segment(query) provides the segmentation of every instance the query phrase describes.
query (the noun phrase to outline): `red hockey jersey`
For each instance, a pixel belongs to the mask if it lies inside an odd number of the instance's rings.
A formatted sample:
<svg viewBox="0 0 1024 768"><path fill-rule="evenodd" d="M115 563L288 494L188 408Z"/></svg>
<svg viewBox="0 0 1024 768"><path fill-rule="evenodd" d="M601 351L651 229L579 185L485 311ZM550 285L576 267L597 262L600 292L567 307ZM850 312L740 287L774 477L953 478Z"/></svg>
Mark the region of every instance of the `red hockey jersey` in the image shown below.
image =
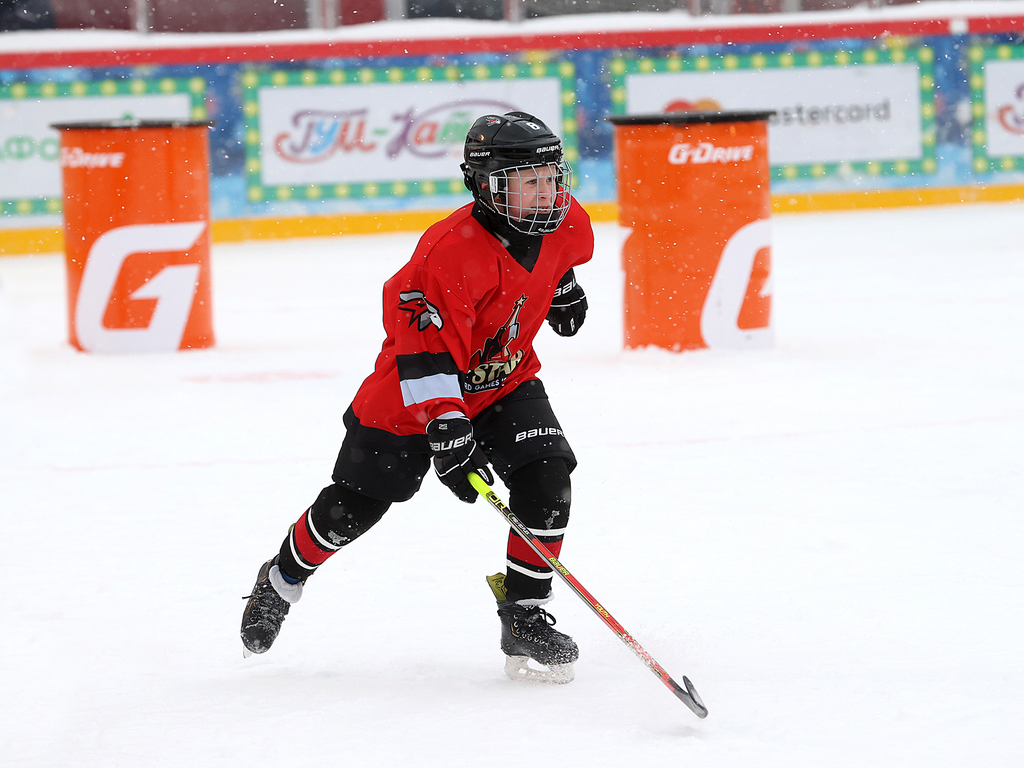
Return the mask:
<svg viewBox="0 0 1024 768"><path fill-rule="evenodd" d="M426 230L409 262L383 286L383 316L386 338L372 374L363 382L351 406L360 423L398 435L422 435L429 420L456 410L472 418L523 382L535 378L541 366L533 348L533 340L544 324L558 282L570 269L591 259L595 242L589 216L574 199L567 217L555 232L544 236L535 266L528 272L472 214L472 202Z"/></svg>

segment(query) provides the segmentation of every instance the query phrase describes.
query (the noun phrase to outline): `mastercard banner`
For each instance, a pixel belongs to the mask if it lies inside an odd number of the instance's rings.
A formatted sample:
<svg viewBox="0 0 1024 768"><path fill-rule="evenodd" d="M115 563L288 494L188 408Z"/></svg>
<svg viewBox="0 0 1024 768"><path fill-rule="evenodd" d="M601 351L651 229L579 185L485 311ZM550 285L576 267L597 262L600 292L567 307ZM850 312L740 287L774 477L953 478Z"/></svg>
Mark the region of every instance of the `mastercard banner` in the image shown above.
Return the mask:
<svg viewBox="0 0 1024 768"><path fill-rule="evenodd" d="M933 51L926 47L910 49L862 49L854 51L817 51L794 53L625 59L611 61L613 80L612 103L616 115L696 111L769 110L776 112L769 122L769 160L773 179L818 179L832 176L933 174L937 171Z"/></svg>
<svg viewBox="0 0 1024 768"><path fill-rule="evenodd" d="M250 71L244 75L247 160L247 195L250 203L296 200L398 198L466 192L459 169L467 130L479 115L520 110L534 114L562 136L568 161L577 159L575 69L570 62L553 63L430 67L282 70L270 72Z"/></svg>
<svg viewBox="0 0 1024 768"><path fill-rule="evenodd" d="M972 121L972 141L975 172L1024 170L1024 46L974 46L969 50Z"/></svg>

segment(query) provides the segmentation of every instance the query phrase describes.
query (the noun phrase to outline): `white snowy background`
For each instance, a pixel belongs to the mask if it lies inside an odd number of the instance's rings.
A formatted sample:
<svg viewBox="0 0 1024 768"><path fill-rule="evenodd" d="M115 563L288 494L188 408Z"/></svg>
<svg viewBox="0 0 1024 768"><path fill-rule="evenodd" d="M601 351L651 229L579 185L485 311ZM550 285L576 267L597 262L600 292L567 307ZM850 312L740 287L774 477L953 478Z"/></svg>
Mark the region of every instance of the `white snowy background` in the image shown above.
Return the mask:
<svg viewBox="0 0 1024 768"><path fill-rule="evenodd" d="M408 258L417 237L396 235L214 246L215 349L163 355L103 356L78 353L67 345L65 272L61 255L0 258L0 762L5 766L507 766L896 767L1020 766L1024 760L1024 237L1024 204L989 204L890 211L789 215L774 220L774 349L754 352L623 350L619 228L600 223L594 261L577 272L591 302L587 324L570 340L545 330L538 342L545 384L578 456L572 522L561 559L672 676L690 676L711 711L703 722L692 715L566 587L557 583L552 611L582 647L575 683L560 687L519 686L503 678L498 621L484 576L502 569L507 526L486 504L462 505L431 476L416 499L394 507L377 527L320 569L268 655L243 660L238 632L243 603L260 565L328 479L342 434L342 414L380 347L380 285Z"/></svg>

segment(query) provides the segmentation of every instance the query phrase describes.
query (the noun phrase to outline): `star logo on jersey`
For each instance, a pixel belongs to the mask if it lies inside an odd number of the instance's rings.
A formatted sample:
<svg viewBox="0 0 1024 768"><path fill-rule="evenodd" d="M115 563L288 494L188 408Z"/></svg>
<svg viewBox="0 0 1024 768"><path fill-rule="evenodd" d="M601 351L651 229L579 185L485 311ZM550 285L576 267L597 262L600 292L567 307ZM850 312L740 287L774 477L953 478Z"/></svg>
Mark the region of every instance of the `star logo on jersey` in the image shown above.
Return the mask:
<svg viewBox="0 0 1024 768"><path fill-rule="evenodd" d="M464 389L469 392L478 392L499 387L504 379L515 369L524 357L523 349L513 352L509 345L518 338L520 330L519 315L528 298L524 293L514 303L510 316L497 330L494 335L485 340L482 348L473 353L470 364L471 368L464 380Z"/></svg>
<svg viewBox="0 0 1024 768"><path fill-rule="evenodd" d="M399 306L400 310L410 313L409 326L416 324L419 331L423 331L433 324L439 331L443 326L443 321L437 307L427 301L422 291L401 291L399 297L401 302Z"/></svg>
<svg viewBox="0 0 1024 768"><path fill-rule="evenodd" d="M507 360L513 355L508 345L519 336L520 325L518 319L520 312L528 297L524 293L514 302L513 309L508 319L498 329L494 335L485 341L483 347L472 356L471 365L478 366L496 359Z"/></svg>

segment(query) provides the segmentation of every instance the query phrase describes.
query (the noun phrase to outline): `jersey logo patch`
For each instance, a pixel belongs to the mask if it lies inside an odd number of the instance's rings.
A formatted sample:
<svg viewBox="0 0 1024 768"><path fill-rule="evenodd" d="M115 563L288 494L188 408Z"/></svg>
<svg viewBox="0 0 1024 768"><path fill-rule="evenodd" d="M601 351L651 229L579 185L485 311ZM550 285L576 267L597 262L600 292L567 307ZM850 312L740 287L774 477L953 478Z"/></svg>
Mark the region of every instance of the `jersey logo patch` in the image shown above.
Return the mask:
<svg viewBox="0 0 1024 768"><path fill-rule="evenodd" d="M422 291L401 291L399 297L401 301L398 309L410 313L410 327L416 322L418 331L423 331L433 324L439 331L443 326L443 321L437 307L427 301Z"/></svg>
<svg viewBox="0 0 1024 768"><path fill-rule="evenodd" d="M470 361L471 369L465 377L464 390L468 392L479 392L500 387L503 381L518 365L524 355L521 349L513 353L510 347L511 342L518 338L520 330L519 314L528 297L523 293L515 302L510 316L498 329L494 335L486 339L481 349L473 353Z"/></svg>

